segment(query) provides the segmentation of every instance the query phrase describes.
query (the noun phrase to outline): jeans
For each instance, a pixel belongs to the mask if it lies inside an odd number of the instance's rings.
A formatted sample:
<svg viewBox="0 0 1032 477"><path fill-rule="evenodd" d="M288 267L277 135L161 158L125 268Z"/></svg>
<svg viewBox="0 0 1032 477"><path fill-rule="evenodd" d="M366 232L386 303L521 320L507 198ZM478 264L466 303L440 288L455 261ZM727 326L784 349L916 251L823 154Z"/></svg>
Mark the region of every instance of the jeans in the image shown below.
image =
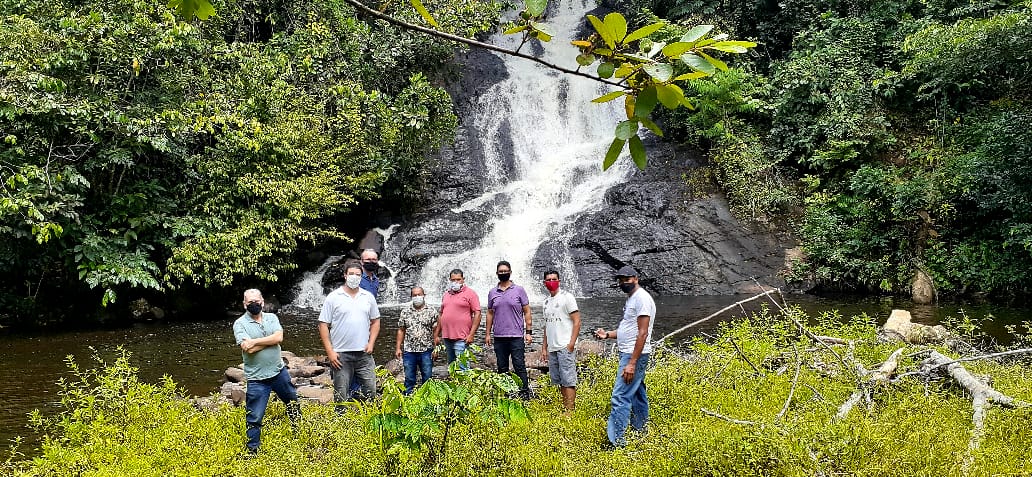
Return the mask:
<svg viewBox="0 0 1032 477"><path fill-rule="evenodd" d="M626 444L624 436L628 422L635 431L643 431L648 418L649 406L646 392L645 375L649 359L649 354L640 355L636 365L634 377L629 383L625 382L621 374L631 357L631 353L620 353L619 364L611 398L611 413L608 420L607 435L611 443L616 446L622 446Z"/></svg>
<svg viewBox="0 0 1032 477"><path fill-rule="evenodd" d="M363 400L375 398L376 394L375 362L372 356L362 351L355 351L351 352L338 352L338 358L341 364L341 369L331 369L331 376L333 381L335 409L338 414L342 413L345 409L343 402L355 399ZM353 376L360 384L361 392L355 393L351 388Z"/></svg>
<svg viewBox="0 0 1032 477"><path fill-rule="evenodd" d="M405 394L412 394L417 383L417 370L422 376L419 385L432 377L433 360L432 357L432 348L423 352L403 352L403 360L405 376Z"/></svg>
<svg viewBox="0 0 1032 477"><path fill-rule="evenodd" d="M467 344L464 339L445 339L443 339L447 353L448 361L449 365L456 360L458 355L462 354L466 350ZM468 365L460 365L460 370L467 370L469 369Z"/></svg>
<svg viewBox="0 0 1032 477"><path fill-rule="evenodd" d="M529 398L529 381L525 363L525 342L523 337L494 337L494 349L497 360L497 369L498 373L508 373L509 369L509 361L511 357L515 374L522 380L520 394L523 399Z"/></svg>
<svg viewBox="0 0 1032 477"><path fill-rule="evenodd" d="M247 381L245 400L247 446L249 450L255 451L259 448L262 423L267 407L271 392L275 392L281 401L285 403L287 415L292 425L296 426L300 417L300 407L295 387L291 382L287 368L283 367L277 375L261 380L251 380Z"/></svg>

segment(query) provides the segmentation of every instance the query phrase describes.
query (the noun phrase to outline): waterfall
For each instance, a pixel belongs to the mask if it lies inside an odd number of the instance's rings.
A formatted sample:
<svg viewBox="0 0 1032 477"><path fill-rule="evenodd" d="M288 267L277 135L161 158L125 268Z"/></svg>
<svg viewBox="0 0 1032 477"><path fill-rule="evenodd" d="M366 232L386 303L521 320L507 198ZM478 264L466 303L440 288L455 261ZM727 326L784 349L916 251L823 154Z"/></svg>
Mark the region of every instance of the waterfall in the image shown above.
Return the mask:
<svg viewBox="0 0 1032 477"><path fill-rule="evenodd" d="M484 165L484 177L470 177L471 181L483 180L482 195L462 198L450 210L456 223L468 224L467 220L486 220L482 227L469 227L484 232L473 248L457 245L443 254L417 258L422 264L417 274L414 269L404 282L423 285L430 300L440 297L450 270L460 267L465 273L466 283L486 301L487 291L496 284L495 270L498 260L507 260L512 264L513 280L526 288L533 302L541 302L546 293L540 283L542 271L553 266L565 277L573 277L575 271L569 248L573 222L582 215L603 208L605 192L627 178L630 170L625 159L604 173L600 167L616 125L623 117L622 101L594 105L590 100L609 91L607 87L590 79L563 74L527 60L498 54L509 76L475 99L469 141L479 141L484 156L476 159ZM542 59L555 64L576 68L577 48L569 44L586 23L585 13L596 6L595 0L572 0L551 6L548 22L556 36L543 46ZM519 45L519 35L495 35L490 42L512 49ZM566 289L578 294L577 280L566 279ZM532 50L531 42L523 50Z"/></svg>
<svg viewBox="0 0 1032 477"><path fill-rule="evenodd" d="M293 307L314 310L321 310L326 294L322 281L324 274L332 265L340 260L344 256L340 255L335 255L328 258L314 271L305 272L302 278L295 287L295 299L289 304Z"/></svg>

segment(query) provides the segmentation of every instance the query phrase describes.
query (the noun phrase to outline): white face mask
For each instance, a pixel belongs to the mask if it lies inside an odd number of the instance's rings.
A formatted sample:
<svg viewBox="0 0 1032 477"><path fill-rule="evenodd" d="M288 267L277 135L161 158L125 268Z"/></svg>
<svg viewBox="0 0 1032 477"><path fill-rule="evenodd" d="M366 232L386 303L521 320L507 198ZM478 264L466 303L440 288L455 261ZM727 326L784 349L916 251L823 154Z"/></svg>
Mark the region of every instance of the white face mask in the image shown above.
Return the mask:
<svg viewBox="0 0 1032 477"><path fill-rule="evenodd" d="M455 281L451 281L448 286L449 290L453 292L457 292L460 291L463 285L461 282Z"/></svg>
<svg viewBox="0 0 1032 477"><path fill-rule="evenodd" d="M346 286L352 289L356 289L359 288L361 281L361 275L347 275L345 282Z"/></svg>
<svg viewBox="0 0 1032 477"><path fill-rule="evenodd" d="M413 296L412 298L412 302L413 306L418 307L422 307L425 303L425 297L423 296Z"/></svg>

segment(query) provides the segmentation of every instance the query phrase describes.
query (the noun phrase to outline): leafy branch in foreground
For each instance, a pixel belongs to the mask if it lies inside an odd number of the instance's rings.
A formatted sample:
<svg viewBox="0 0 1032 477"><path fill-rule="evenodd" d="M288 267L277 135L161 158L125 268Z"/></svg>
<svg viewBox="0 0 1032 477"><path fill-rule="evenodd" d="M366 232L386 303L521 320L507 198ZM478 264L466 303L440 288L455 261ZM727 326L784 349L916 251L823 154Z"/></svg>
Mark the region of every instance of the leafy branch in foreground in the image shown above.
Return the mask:
<svg viewBox="0 0 1032 477"><path fill-rule="evenodd" d="M602 166L604 170L612 166L627 144L632 158L639 169L646 168L647 156L639 131L642 126L661 137L663 132L650 117L658 103L672 110L682 106L694 109L677 83L709 77L719 70L727 71L727 63L712 56L716 52L739 54L757 46L755 42L728 39L726 33L708 37L714 25L699 25L689 30L674 42L654 42L648 38L668 26L662 22L653 23L628 33L628 22L622 14L613 12L600 19L592 15L586 15L595 32L586 39L571 42L582 51L577 58L578 68L571 69L519 51L530 40L549 42L555 34L544 21L548 0L525 0L525 8L503 34L523 34L520 46L512 50L487 43L440 31L432 14L420 0L410 0L411 5L431 27L408 23L369 7L358 0L343 0L362 13L406 29L420 32L442 39L534 61L548 68L568 74L584 77L621 89L596 98L593 102L601 103L624 97L627 119L616 126L614 139L606 153ZM202 14L210 15L208 0L172 0L170 6L175 5L182 19L190 19L194 13L203 20ZM580 67L592 66L597 60L599 64L594 74L583 72Z"/></svg>

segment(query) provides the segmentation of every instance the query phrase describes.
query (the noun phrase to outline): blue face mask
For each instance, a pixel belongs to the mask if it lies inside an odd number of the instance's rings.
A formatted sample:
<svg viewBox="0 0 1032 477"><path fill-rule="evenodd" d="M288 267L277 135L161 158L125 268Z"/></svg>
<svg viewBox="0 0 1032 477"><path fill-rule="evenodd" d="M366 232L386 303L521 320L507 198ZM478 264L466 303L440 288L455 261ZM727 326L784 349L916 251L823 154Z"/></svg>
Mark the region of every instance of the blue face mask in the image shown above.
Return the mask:
<svg viewBox="0 0 1032 477"><path fill-rule="evenodd" d="M629 282L625 283L620 283L619 286L622 291L629 294L632 290L633 291L636 286L636 284L632 282Z"/></svg>

